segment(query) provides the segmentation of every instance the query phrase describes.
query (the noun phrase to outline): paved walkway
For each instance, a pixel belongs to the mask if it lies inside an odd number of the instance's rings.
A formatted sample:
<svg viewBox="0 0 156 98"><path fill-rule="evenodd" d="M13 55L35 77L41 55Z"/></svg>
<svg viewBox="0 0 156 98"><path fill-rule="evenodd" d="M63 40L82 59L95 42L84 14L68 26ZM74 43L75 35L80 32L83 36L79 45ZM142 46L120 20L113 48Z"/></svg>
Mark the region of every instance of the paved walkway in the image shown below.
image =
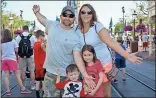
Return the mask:
<svg viewBox="0 0 156 98"><path fill-rule="evenodd" d="M149 51L145 52L143 51L143 47L138 47L138 53L137 51L136 55L144 59L149 60L155 60L155 50L153 48L152 54L153 55L149 56ZM130 54L130 48L127 48L127 50Z"/></svg>

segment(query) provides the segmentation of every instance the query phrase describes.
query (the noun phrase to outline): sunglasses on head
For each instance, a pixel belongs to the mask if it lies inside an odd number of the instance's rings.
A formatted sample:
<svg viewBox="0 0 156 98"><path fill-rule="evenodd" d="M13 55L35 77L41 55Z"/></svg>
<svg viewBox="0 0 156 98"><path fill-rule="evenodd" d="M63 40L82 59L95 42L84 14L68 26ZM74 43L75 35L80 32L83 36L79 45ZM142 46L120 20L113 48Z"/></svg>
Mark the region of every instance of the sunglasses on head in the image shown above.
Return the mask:
<svg viewBox="0 0 156 98"><path fill-rule="evenodd" d="M63 17L67 17L72 18L76 16L72 14L63 13L62 15Z"/></svg>
<svg viewBox="0 0 156 98"><path fill-rule="evenodd" d="M90 11L81 11L82 16L83 15L86 14L90 15L94 12Z"/></svg>

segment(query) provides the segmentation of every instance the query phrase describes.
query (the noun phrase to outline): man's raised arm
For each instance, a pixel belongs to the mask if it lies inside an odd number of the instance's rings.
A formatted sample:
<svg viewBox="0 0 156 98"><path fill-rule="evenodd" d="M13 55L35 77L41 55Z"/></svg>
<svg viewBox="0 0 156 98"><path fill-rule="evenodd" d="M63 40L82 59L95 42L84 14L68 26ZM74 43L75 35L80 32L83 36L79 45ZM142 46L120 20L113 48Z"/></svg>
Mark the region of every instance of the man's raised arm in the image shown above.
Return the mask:
<svg viewBox="0 0 156 98"><path fill-rule="evenodd" d="M40 13L40 9L39 5L34 5L32 9L34 13L37 18L37 19L41 24L45 26L46 22L46 20L47 18Z"/></svg>

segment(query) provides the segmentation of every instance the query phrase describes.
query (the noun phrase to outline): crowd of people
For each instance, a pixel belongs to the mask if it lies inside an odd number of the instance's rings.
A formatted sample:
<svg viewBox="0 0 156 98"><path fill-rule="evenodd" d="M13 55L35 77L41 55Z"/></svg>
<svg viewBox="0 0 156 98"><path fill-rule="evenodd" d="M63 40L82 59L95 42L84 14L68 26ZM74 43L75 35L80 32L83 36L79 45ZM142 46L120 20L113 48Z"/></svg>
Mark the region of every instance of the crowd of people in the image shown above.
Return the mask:
<svg viewBox="0 0 156 98"><path fill-rule="evenodd" d="M107 73L112 69L113 62L111 53L108 48L108 47L115 51L117 57L121 57L121 59L116 59L115 62L118 66L123 68L123 72L124 71L126 59L135 64L139 64L142 63L141 58L129 53L125 51L121 44L115 41L110 37L109 33L102 23L97 19L96 12L93 7L89 4L84 4L80 9L78 16L78 25L74 25L75 15L75 10L69 6L65 6L62 10L60 17L61 22L50 20L40 13L40 5L33 5L33 10L34 14L39 22L46 28L47 40L45 40L45 32L38 30L33 34L35 35L29 34L29 30L28 26L23 26L23 33L19 35L14 39L12 37L12 33L6 28L2 33L2 69L5 73L5 85L7 92L8 96L12 94L9 85L9 73L10 71L14 72L17 78L19 84L21 88L21 93L31 93L31 90L25 89L25 73L28 69L30 71L31 87L32 90L36 89L36 94L37 98L40 98L40 91L44 92L43 93L43 97L111 97L111 82L108 77ZM19 61L19 67L17 61L17 57ZM123 77L123 81L125 81L125 77ZM36 87L35 84L35 79L36 81Z"/></svg>

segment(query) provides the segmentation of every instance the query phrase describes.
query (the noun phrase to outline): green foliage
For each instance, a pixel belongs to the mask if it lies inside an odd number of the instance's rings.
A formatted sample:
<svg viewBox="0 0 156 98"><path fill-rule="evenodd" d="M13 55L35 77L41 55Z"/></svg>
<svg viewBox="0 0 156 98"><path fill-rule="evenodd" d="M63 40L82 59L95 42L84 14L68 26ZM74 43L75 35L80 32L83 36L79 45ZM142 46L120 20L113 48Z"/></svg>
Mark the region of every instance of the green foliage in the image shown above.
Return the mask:
<svg viewBox="0 0 156 98"><path fill-rule="evenodd" d="M122 30L123 26L123 24L119 23L118 22L115 26L115 31L114 29L115 34L120 32Z"/></svg>
<svg viewBox="0 0 156 98"><path fill-rule="evenodd" d="M9 12L3 12L2 15L2 23L5 27L6 28L10 28L10 26L9 22L10 22L9 18L12 17L13 17L13 26L14 30L17 29L21 28L23 25L28 25L29 26L30 25L30 21L25 20L21 20L20 16L17 15L13 13Z"/></svg>

